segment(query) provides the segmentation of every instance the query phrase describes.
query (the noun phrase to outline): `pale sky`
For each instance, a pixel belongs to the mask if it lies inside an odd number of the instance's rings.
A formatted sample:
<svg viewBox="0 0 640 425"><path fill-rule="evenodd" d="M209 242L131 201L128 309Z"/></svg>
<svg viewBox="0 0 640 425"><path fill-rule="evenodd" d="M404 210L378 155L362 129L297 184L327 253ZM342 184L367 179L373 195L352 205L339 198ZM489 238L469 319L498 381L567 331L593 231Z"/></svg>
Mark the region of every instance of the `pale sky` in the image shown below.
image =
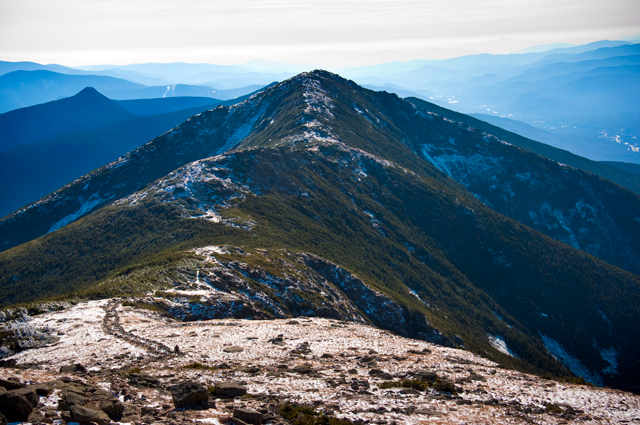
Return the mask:
<svg viewBox="0 0 640 425"><path fill-rule="evenodd" d="M0 60L15 61L21 60L68 65L117 64L152 62L203 62L221 64L241 63L256 59L297 62L330 67L363 65L401 60L440 58L475 52L501 53L514 51L537 44L557 42L577 44L604 39L618 39L640 33L640 0L425 0L328 0L318 1L262 0L0 0Z"/></svg>

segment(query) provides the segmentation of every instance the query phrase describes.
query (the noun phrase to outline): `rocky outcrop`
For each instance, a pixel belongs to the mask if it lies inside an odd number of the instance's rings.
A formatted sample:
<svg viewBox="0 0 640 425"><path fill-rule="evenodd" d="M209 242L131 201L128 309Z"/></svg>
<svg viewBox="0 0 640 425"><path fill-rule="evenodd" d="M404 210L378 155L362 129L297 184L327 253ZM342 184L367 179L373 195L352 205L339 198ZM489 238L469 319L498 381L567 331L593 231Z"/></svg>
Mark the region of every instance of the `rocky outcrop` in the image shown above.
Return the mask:
<svg viewBox="0 0 640 425"><path fill-rule="evenodd" d="M214 393L216 397L227 398L241 397L247 393L246 388L242 385L236 383L226 382L216 383L214 389Z"/></svg>
<svg viewBox="0 0 640 425"><path fill-rule="evenodd" d="M75 422L84 423L95 423L99 425L105 425L110 423L110 419L108 415L103 412L103 411L90 408L85 406L79 405L74 405L70 407L70 411L73 419Z"/></svg>
<svg viewBox="0 0 640 425"><path fill-rule="evenodd" d="M212 407L214 407L213 402L209 400L209 394L206 388L195 382L182 382L168 388L171 393L175 407L177 408L194 409L202 409Z"/></svg>
<svg viewBox="0 0 640 425"><path fill-rule="evenodd" d="M10 422L18 421L22 422L26 421L33 410L38 405L39 398L34 388L25 387L8 391L0 396L0 411L6 418Z"/></svg>
<svg viewBox="0 0 640 425"><path fill-rule="evenodd" d="M312 269L344 292L349 298L376 326L393 331L401 335L415 337L431 342L446 346L456 346L453 342L438 330L430 325L424 315L415 311L411 311L392 300L387 296L373 289L360 279L341 267L337 265L312 254L302 253L299 258Z"/></svg>

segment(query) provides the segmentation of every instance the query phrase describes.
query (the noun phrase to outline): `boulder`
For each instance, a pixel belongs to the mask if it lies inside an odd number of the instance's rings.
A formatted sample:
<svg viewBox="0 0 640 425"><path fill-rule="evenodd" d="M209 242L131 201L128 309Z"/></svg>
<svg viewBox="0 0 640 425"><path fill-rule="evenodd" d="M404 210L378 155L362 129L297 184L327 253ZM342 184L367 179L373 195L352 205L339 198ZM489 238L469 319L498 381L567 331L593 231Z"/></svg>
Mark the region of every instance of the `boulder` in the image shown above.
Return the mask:
<svg viewBox="0 0 640 425"><path fill-rule="evenodd" d="M415 414L430 416L443 416L443 414L442 413L431 409L424 408L420 408L412 412Z"/></svg>
<svg viewBox="0 0 640 425"><path fill-rule="evenodd" d="M29 416L26 421L33 424L48 423L52 423L52 420L45 417L42 413L42 412L34 410Z"/></svg>
<svg viewBox="0 0 640 425"><path fill-rule="evenodd" d="M380 369L372 369L369 371L369 375L377 378L382 379L389 380L393 378L392 375Z"/></svg>
<svg viewBox="0 0 640 425"><path fill-rule="evenodd" d="M364 357L360 360L360 363L368 363L373 362L377 360L377 357L374 355L368 355Z"/></svg>
<svg viewBox="0 0 640 425"><path fill-rule="evenodd" d="M60 415L63 421L68 424L68 423L73 422L73 419L70 411L64 410L66 411L61 411Z"/></svg>
<svg viewBox="0 0 640 425"><path fill-rule="evenodd" d="M84 372L82 373L87 372L87 370L83 365L78 363L79 364L63 366L60 369L60 373L65 373Z"/></svg>
<svg viewBox="0 0 640 425"><path fill-rule="evenodd" d="M17 365L17 363L15 359L10 359L6 360L0 360L0 367L7 368L15 368Z"/></svg>
<svg viewBox="0 0 640 425"><path fill-rule="evenodd" d="M0 379L0 387L4 387L7 391L23 388L25 387L25 385L14 379Z"/></svg>
<svg viewBox="0 0 640 425"><path fill-rule="evenodd" d="M33 410L39 402L39 398L34 389L29 387L8 391L0 396L0 413L6 417L8 421L12 422L17 421L26 421Z"/></svg>
<svg viewBox="0 0 640 425"><path fill-rule="evenodd" d="M468 378L471 381L476 381L485 382L487 381L486 378L481 375L473 373L472 372Z"/></svg>
<svg viewBox="0 0 640 425"><path fill-rule="evenodd" d="M435 382L435 381L438 377L438 375L434 372L428 370L422 369L420 369L416 371L411 373L413 375L419 380L425 382Z"/></svg>
<svg viewBox="0 0 640 425"><path fill-rule="evenodd" d="M96 403L89 404L95 406L99 409L108 415L112 420L116 421L121 419L124 411L125 405L116 399L110 400L102 400Z"/></svg>
<svg viewBox="0 0 640 425"><path fill-rule="evenodd" d="M255 366L249 366L241 368L240 367L239 371L244 373L251 374L255 374L260 372L260 368L259 368Z"/></svg>
<svg viewBox="0 0 640 425"><path fill-rule="evenodd" d="M236 353L244 351L244 350L242 347L238 346L230 346L223 348L223 350L221 351L228 353Z"/></svg>
<svg viewBox="0 0 640 425"><path fill-rule="evenodd" d="M195 409L204 409L210 407L209 402L209 394L206 388L195 382L182 382L168 388L172 396L174 404L176 408Z"/></svg>
<svg viewBox="0 0 640 425"><path fill-rule="evenodd" d="M239 384L227 382L223 383L217 383L215 386L214 393L216 397L230 398L243 396L247 393L246 388Z"/></svg>
<svg viewBox="0 0 640 425"><path fill-rule="evenodd" d="M233 414L233 418L236 419L236 418L248 424L257 425L262 425L263 414L255 410L248 408L235 408Z"/></svg>
<svg viewBox="0 0 640 425"><path fill-rule="evenodd" d="M84 406L79 405L71 406L70 411L74 422L86 423L93 422L99 425L105 425L110 423L111 421L108 415L104 412L100 410L94 409Z"/></svg>
<svg viewBox="0 0 640 425"><path fill-rule="evenodd" d="M159 380L151 376L145 374L139 373L130 373L129 376L129 384L139 388L161 388L162 386Z"/></svg>
<svg viewBox="0 0 640 425"><path fill-rule="evenodd" d="M60 389L62 393L61 399L58 403L59 410L64 411L70 410L74 406L83 406L90 409L101 411L107 415L112 420L116 421L121 420L125 405L121 402L108 391L102 389L91 385L87 385L79 382L73 382L67 383L60 381L54 381L37 385L38 391L43 392L47 390Z"/></svg>
<svg viewBox="0 0 640 425"><path fill-rule="evenodd" d="M310 364L303 364L297 366L292 369L290 369L294 372L301 374L312 374L314 371Z"/></svg>

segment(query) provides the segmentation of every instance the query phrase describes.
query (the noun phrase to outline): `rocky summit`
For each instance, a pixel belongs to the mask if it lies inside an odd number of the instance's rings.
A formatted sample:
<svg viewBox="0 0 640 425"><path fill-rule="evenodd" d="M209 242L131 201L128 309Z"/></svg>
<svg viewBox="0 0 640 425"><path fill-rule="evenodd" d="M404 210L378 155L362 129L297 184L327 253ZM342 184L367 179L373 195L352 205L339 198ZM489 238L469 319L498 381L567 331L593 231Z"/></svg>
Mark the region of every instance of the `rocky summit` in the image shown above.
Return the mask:
<svg viewBox="0 0 640 425"><path fill-rule="evenodd" d="M110 422L172 424L184 423L285 424L323 423L338 424L503 423L586 424L633 423L640 420L640 397L619 391L550 380L514 371L467 351L406 338L361 323L311 317L269 320L226 319L184 322L168 318L150 310L133 307L125 300L104 300L78 304L64 311L43 314L33 319L32 326L46 326L60 337L56 343L17 354L17 368L0 368L0 386L13 388L0 393L0 407L9 420L37 423L86 422L105 424ZM3 403L11 397L24 401L24 410ZM236 351L224 350L232 345L243 349Z"/></svg>
<svg viewBox="0 0 640 425"><path fill-rule="evenodd" d="M329 375L337 388L352 384L379 397L420 397L414 411L456 412L440 405L422 406L429 400L473 392L492 369L503 378L528 376L540 395L543 381L525 374L543 375L581 391L601 391L566 383L583 383L639 392L640 341L636 326L640 318L640 278L637 274L640 233L640 197L610 182L511 145L489 134L429 112L394 95L367 90L334 74L316 70L277 84L232 107L219 107L198 115L126 155L0 221L0 278L3 340L2 355L24 365L39 361L25 357L64 343L55 322L38 322L49 314L67 315L88 300L103 300L94 317L111 337L177 363L165 372L139 367L143 375L155 378L185 406L211 407L199 386L192 399L181 384L188 373L203 374L198 384L207 389L225 368L249 376L267 374L257 352L241 338L244 327L273 326L263 337L262 356L284 351L306 361L283 363L282 373L316 380L320 363L344 369ZM189 360L207 367L180 363L190 351L183 332L198 332L198 323L236 319L215 361ZM517 399L519 389L491 396L504 414L509 399L545 416L547 401L564 417L572 416L561 403L592 418L596 412L567 401ZM147 330L129 328L120 314L126 308L153 311L173 325L175 337L162 337L160 323ZM328 415L321 409L302 411L294 406L313 406L316 399L303 397L245 405L254 410L293 409L291 415ZM462 358L472 362L456 371L443 359L424 367L419 378L409 364L425 357L424 348L433 351L433 359ZM341 327L379 334L381 346L338 339ZM357 365L365 348L375 352L364 373ZM413 409L390 401L384 421L394 421L393 409ZM318 336L296 341L284 328ZM459 402L454 408L470 413L487 410ZM318 339L341 348L317 352ZM237 414L237 421L256 421L251 411ZM109 355L97 351L93 361L110 363ZM200 356L218 348L195 345ZM276 385L276 375L254 380ZM404 348L383 346L402 339ZM266 386L247 394L269 393Z"/></svg>

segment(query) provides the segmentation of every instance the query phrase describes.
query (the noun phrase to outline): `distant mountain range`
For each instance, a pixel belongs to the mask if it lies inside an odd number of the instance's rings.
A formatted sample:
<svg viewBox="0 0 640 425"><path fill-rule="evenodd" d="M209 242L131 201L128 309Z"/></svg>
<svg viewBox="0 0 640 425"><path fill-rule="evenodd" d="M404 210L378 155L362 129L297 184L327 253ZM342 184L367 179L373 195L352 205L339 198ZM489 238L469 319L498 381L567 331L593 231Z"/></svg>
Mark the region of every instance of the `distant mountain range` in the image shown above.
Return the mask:
<svg viewBox="0 0 640 425"><path fill-rule="evenodd" d="M381 64L340 70L341 74L371 88L378 88L407 97L413 96L466 113L482 113L526 123L552 136L537 141L552 145L593 160L640 163L640 134L638 110L634 101L640 92L640 45L625 41L605 41L567 47L539 46L531 51L500 55L480 54L441 60L418 60ZM27 62L0 62L0 112L67 97L88 86L94 87L111 99L132 99L177 96L204 96L224 100L250 93L267 84L285 79L302 70L300 65L254 61L240 65L226 65L179 63L152 63L125 65L98 65L76 68ZM21 71L37 72L10 76L5 75ZM46 71L57 73L48 75L36 74ZM530 133L520 135L532 137Z"/></svg>
<svg viewBox="0 0 640 425"><path fill-rule="evenodd" d="M77 296L91 298L134 295L201 284L242 296L244 304L265 317L320 316L350 320L351 313L399 334L474 351L509 366L533 372L580 376L594 384L639 391L640 339L634 327L640 318L640 247L640 196L605 179L530 152L487 132L429 111L430 105L406 101L392 94L371 91L331 73L317 71L298 75L233 106L219 106L198 115L114 161L78 179L37 202L2 219L0 226L0 305ZM186 302L205 317L216 310L191 299ZM205 253L216 249L216 264ZM496 338L505 345L496 349Z"/></svg>
<svg viewBox="0 0 640 425"><path fill-rule="evenodd" d="M229 101L198 97L184 97L115 101L108 99L93 88L86 88L74 96L67 98L0 114L0 181L9 183L0 185L0 217L39 199L52 191L138 147L152 138L169 130L193 115L223 104L231 104L243 100L246 96Z"/></svg>
<svg viewBox="0 0 640 425"><path fill-rule="evenodd" d="M0 76L0 113L5 112L71 96L77 93L85 87L92 87L109 98L116 99L137 99L191 96L196 97L209 97L218 100L228 100L248 94L271 82L261 85L254 85L233 89L215 89L211 87L180 84L150 87L113 77L93 75L70 75L44 70L14 71Z"/></svg>
<svg viewBox="0 0 640 425"><path fill-rule="evenodd" d="M419 68L391 73L392 67L377 75L378 67L360 69L354 72L357 82L379 87L406 96L411 90L419 97L465 113L483 113L525 122L555 136L549 141L539 140L594 160L621 161L640 163L640 126L640 111L635 100L640 94L640 45L620 42L599 42L583 46L532 53L509 55L475 55L440 61L432 61Z"/></svg>

